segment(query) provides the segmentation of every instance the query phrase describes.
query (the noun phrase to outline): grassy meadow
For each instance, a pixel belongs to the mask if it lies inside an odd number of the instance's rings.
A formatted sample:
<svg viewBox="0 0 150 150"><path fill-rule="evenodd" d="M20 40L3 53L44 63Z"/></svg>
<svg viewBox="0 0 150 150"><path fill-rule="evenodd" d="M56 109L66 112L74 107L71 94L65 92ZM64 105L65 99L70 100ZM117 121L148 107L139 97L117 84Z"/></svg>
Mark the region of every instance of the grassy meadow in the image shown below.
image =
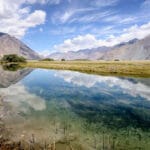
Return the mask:
<svg viewBox="0 0 150 150"><path fill-rule="evenodd" d="M24 67L38 68L55 69L66 70L70 70L88 73L94 74L105 75L120 76L124 76L143 77L150 77L150 61L29 61L25 64L20 65Z"/></svg>

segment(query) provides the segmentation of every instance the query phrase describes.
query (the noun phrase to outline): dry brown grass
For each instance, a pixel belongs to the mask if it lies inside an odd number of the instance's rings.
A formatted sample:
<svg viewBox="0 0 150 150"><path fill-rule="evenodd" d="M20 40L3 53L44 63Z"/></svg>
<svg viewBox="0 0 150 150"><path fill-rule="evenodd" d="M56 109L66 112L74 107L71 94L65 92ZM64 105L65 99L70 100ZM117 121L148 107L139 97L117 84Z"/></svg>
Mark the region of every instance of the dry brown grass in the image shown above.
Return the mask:
<svg viewBox="0 0 150 150"><path fill-rule="evenodd" d="M142 77L150 77L150 61L48 61L29 61L25 64L23 64L21 65L25 67L38 68L56 69L67 70L71 70L89 73L103 75L123 76L127 76Z"/></svg>

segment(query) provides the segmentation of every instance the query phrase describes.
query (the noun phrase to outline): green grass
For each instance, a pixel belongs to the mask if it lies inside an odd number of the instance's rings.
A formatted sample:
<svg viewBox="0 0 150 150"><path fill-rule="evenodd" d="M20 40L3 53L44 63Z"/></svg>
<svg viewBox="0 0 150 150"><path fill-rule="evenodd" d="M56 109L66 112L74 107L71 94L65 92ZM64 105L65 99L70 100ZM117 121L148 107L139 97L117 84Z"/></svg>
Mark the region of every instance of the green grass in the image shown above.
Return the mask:
<svg viewBox="0 0 150 150"><path fill-rule="evenodd" d="M25 67L38 68L56 69L65 70L72 70L77 71L94 74L105 75L121 76L125 76L144 77L150 77L150 61L54 61L50 62L44 61L29 61L25 64L23 64L21 65Z"/></svg>

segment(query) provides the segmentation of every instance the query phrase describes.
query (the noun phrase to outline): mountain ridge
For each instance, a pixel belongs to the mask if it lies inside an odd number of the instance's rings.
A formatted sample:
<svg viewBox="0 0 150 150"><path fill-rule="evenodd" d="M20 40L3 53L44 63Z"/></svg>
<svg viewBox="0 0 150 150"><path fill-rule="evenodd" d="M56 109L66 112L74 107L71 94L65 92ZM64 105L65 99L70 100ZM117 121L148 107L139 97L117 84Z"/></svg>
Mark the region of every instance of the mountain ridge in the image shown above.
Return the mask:
<svg viewBox="0 0 150 150"><path fill-rule="evenodd" d="M96 48L80 50L76 51L77 52L70 51L66 53L58 53L60 52L50 54L48 57L51 58L58 60L63 59L61 58L68 60L82 59L97 60L113 60L117 59L122 60L150 60L150 35L140 40L136 39L129 40L128 42L124 42L116 45L112 47L107 47L105 46Z"/></svg>
<svg viewBox="0 0 150 150"><path fill-rule="evenodd" d="M0 32L0 57L3 57L3 55L10 54L17 54L17 55L25 57L27 59L40 59L40 58L39 54L34 51L26 45L21 41L14 37L6 33Z"/></svg>

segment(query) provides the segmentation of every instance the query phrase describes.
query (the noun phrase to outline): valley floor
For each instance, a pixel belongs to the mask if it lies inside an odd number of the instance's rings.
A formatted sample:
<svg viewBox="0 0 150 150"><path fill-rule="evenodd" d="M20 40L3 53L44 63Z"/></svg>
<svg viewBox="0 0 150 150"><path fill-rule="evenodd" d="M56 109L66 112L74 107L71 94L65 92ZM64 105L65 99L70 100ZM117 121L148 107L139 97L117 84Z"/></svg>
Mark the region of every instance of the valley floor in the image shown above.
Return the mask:
<svg viewBox="0 0 150 150"><path fill-rule="evenodd" d="M23 67L39 68L54 69L67 70L71 70L83 72L87 73L103 75L121 76L125 76L144 77L150 77L150 60L146 61L29 61L25 64L22 64Z"/></svg>

